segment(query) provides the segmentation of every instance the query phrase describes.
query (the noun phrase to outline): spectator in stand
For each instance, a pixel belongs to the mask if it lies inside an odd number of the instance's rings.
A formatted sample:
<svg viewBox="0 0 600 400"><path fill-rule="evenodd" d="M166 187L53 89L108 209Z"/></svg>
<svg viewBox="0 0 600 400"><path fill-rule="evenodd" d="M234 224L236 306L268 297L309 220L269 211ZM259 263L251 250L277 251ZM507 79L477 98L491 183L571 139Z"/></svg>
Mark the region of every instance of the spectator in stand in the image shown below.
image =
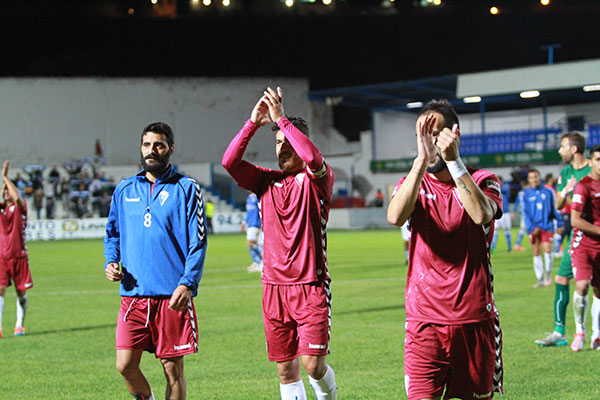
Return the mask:
<svg viewBox="0 0 600 400"><path fill-rule="evenodd" d="M53 197L46 197L46 219L53 219L55 218L54 214L55 206L55 201Z"/></svg>
<svg viewBox="0 0 600 400"><path fill-rule="evenodd" d="M41 188L39 188L34 191L33 199L34 207L36 211L36 215L38 220L41 219L41 211L43 207L43 202L44 196L43 192Z"/></svg>
<svg viewBox="0 0 600 400"><path fill-rule="evenodd" d="M27 187L29 183L23 178L21 176L19 172L17 172L15 177L12 181L17 188L21 193L24 193L26 188Z"/></svg>
<svg viewBox="0 0 600 400"><path fill-rule="evenodd" d="M109 196L107 192L103 190L101 193L101 195L98 200L97 205L100 217L108 217L110 210L111 197Z"/></svg>

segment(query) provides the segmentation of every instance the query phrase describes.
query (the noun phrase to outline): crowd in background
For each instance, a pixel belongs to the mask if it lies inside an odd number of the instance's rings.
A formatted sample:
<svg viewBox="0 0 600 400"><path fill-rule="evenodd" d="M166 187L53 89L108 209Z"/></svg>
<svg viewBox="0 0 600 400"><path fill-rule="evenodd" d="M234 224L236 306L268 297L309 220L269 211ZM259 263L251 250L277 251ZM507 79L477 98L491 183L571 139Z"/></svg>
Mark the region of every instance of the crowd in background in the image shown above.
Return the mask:
<svg viewBox="0 0 600 400"><path fill-rule="evenodd" d="M38 219L70 218L107 217L109 212L112 193L116 185L114 178L105 176L96 160L87 159L85 160L72 160L64 163L60 166L54 165L48 169L45 165L24 165L21 172L17 172L12 181L31 206L30 217L34 215Z"/></svg>

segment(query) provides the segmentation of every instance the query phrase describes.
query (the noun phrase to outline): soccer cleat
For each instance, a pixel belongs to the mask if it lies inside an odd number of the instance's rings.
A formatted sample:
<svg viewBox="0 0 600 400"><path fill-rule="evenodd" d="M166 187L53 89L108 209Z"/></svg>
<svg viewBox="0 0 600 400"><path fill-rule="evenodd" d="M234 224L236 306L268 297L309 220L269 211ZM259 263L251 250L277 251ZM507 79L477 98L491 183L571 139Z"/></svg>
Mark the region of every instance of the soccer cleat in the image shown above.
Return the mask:
<svg viewBox="0 0 600 400"><path fill-rule="evenodd" d="M584 346L585 338L585 334L583 333L579 333L575 334L573 342L571 344L571 349L576 352L578 352L582 350Z"/></svg>
<svg viewBox="0 0 600 400"><path fill-rule="evenodd" d="M0 327L0 338L2 338L3 337L2 330Z"/></svg>
<svg viewBox="0 0 600 400"><path fill-rule="evenodd" d="M567 341L564 335L557 332L553 332L548 334L544 339L535 340L535 343L541 347L554 347L552 346L558 347L567 346Z"/></svg>
<svg viewBox="0 0 600 400"><path fill-rule="evenodd" d="M23 327L16 327L14 331L14 336L21 336L25 335L25 328Z"/></svg>
<svg viewBox="0 0 600 400"><path fill-rule="evenodd" d="M541 280L537 282L533 285L533 288L537 288L541 287L545 285L545 282L542 280Z"/></svg>
<svg viewBox="0 0 600 400"><path fill-rule="evenodd" d="M248 267L247 268L248 272L261 272L262 270L262 264L263 263L259 264L255 262L254 262Z"/></svg>
<svg viewBox="0 0 600 400"><path fill-rule="evenodd" d="M522 247L518 245L516 245L512 248L516 251L523 251L526 250Z"/></svg>
<svg viewBox="0 0 600 400"><path fill-rule="evenodd" d="M590 348L593 350L599 350L600 352L600 338L596 338L592 340L590 344Z"/></svg>

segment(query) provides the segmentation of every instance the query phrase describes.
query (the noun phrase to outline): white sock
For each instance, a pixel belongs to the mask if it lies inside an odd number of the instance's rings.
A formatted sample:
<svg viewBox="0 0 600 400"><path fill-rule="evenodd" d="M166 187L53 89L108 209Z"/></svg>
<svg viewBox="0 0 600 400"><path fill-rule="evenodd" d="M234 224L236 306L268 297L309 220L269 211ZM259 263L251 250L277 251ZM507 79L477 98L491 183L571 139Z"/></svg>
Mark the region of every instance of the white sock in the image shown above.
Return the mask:
<svg viewBox="0 0 600 400"><path fill-rule="evenodd" d="M544 253L545 269L546 274L546 278L549 278L550 276L553 264L553 258L552 253Z"/></svg>
<svg viewBox="0 0 600 400"><path fill-rule="evenodd" d="M405 256L408 264L409 260L409 251L407 250L405 250Z"/></svg>
<svg viewBox="0 0 600 400"><path fill-rule="evenodd" d="M544 277L544 267L543 262L541 254L540 256L535 256L533 257L534 271L538 281L543 281Z"/></svg>
<svg viewBox="0 0 600 400"><path fill-rule="evenodd" d="M4 308L4 297L0 297L0 330L2 327L2 320Z"/></svg>
<svg viewBox="0 0 600 400"><path fill-rule="evenodd" d="M593 295L593 300L591 309L592 313L592 341L597 338L600 338L600 299Z"/></svg>
<svg viewBox="0 0 600 400"><path fill-rule="evenodd" d="M574 291L573 300L573 306L575 318L576 333L585 333L585 327L586 317L588 305L588 301L587 296L582 296L575 292Z"/></svg>
<svg viewBox="0 0 600 400"><path fill-rule="evenodd" d="M27 296L26 294L21 297L17 297L16 307L17 305L16 314L17 318L15 328L23 327L28 301Z"/></svg>
<svg viewBox="0 0 600 400"><path fill-rule="evenodd" d="M304 386L302 380L301 380L288 384L280 384L280 391L282 400L306 400L306 395Z"/></svg>
<svg viewBox="0 0 600 400"><path fill-rule="evenodd" d="M316 380L309 375L309 381L315 393L317 400L335 400L336 398L337 386L335 380L335 374L333 370L330 366L327 366L327 370L322 379Z"/></svg>

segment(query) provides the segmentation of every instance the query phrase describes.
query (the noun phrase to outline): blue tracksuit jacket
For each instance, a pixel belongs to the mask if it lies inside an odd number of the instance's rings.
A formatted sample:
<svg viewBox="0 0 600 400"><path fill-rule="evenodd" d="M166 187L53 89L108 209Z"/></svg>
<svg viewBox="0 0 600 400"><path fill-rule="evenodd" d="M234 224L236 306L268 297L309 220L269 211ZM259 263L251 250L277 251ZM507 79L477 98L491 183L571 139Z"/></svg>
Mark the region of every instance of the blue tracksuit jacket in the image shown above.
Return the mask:
<svg viewBox="0 0 600 400"><path fill-rule="evenodd" d="M531 234L536 227L547 231L554 232L554 224L553 220L557 220L557 227L563 226L562 217L555 207L555 200L553 191L543 186L535 188L528 188L524 190L522 199L523 215L528 234Z"/></svg>
<svg viewBox="0 0 600 400"><path fill-rule="evenodd" d="M259 207L258 199L255 193L251 193L248 197L246 203L246 212L247 212L245 221L248 227L256 227L261 228L261 223Z"/></svg>
<svg viewBox="0 0 600 400"><path fill-rule="evenodd" d="M122 181L114 190L104 241L106 265L110 262L121 262L124 278L121 283L120 292L122 296L170 296L178 285L185 285L193 289L193 297L197 294L198 285L202 275L207 243L204 204L199 186L195 181L176 172L172 165L157 179L151 195L151 183L145 176L144 171Z"/></svg>

